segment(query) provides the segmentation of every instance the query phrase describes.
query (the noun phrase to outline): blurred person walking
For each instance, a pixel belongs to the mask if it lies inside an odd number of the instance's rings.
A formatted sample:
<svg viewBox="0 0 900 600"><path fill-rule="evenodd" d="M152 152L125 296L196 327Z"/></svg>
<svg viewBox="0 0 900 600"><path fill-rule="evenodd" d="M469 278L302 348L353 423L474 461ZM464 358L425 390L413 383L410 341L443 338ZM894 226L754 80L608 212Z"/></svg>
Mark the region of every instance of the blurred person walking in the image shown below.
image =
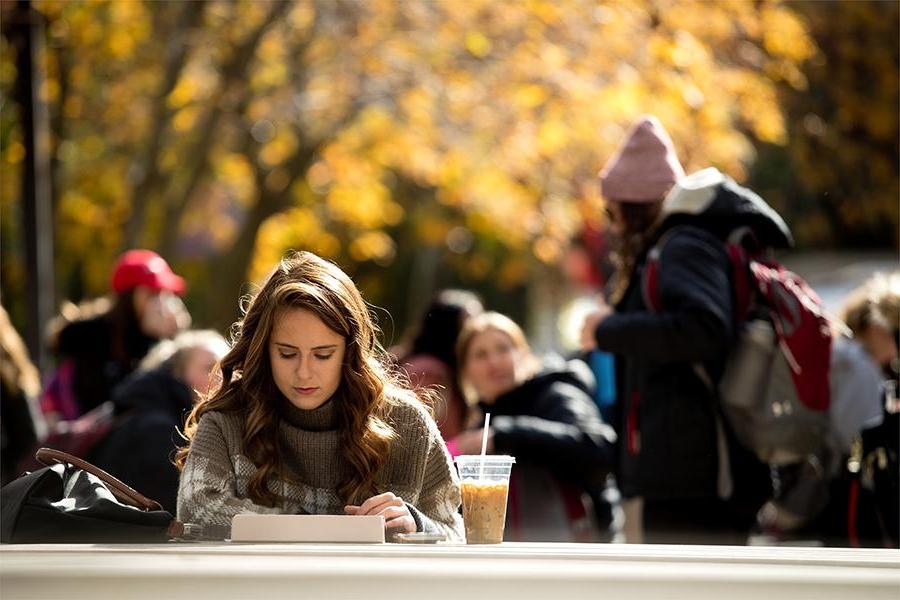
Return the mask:
<svg viewBox="0 0 900 600"><path fill-rule="evenodd" d="M111 276L112 299L103 298L77 307L69 304L51 326L50 343L60 362L48 383L40 403L52 430L59 421L72 421L110 400L112 389L135 369L153 345L160 340L174 337L177 332L189 326L191 319L179 297L185 290L185 280L173 273L167 262L153 251L139 249L125 252L118 259Z"/></svg>
<svg viewBox="0 0 900 600"><path fill-rule="evenodd" d="M463 290L448 289L439 292L426 309L409 349L398 361L399 366L405 371L414 389L430 389L435 392L429 397L434 399L434 417L445 440L457 435L465 426L469 413L459 385L456 351L457 342L460 332L470 317L483 313L482 303L474 293Z"/></svg>
<svg viewBox="0 0 900 600"><path fill-rule="evenodd" d="M823 536L827 544L900 548L900 407L897 402L900 334L900 273L886 274L878 273L850 294L841 310L840 317L852 336L836 337L832 365L831 449L833 453L829 473L832 478L828 508L810 528Z"/></svg>
<svg viewBox="0 0 900 600"><path fill-rule="evenodd" d="M164 340L152 348L137 370L113 390L113 400L116 422L110 432L91 452L90 461L159 503L170 512L175 513L179 478L179 472L174 463L174 452L185 443L180 435L189 412L197 400L209 395L214 365L228 352L228 344L220 334L211 330L189 330L179 334L172 340Z"/></svg>
<svg viewBox="0 0 900 600"><path fill-rule="evenodd" d="M580 360L566 362L558 357L550 357L542 363L533 354L520 327L509 318L499 313L487 312L470 319L460 334L458 345L458 357L463 387L471 401L476 402L481 414L477 428L466 431L448 442L452 454L480 454L485 413L490 412L487 453L513 455L516 459L510 484L505 539L513 541L589 541L593 539L592 512L586 495L603 487L613 463L615 434L602 420L592 397L594 382L589 367Z"/></svg>
<svg viewBox="0 0 900 600"><path fill-rule="evenodd" d="M879 426L883 420L885 411L884 383L897 376L898 341L897 337L899 314L892 314L892 308L900 311L900 307L890 305L892 296L897 300L900 289L891 290L890 277L878 274L850 294L840 312L840 320L846 326L835 337L831 374L832 402L830 415L831 423L831 445L838 457L846 458L850 454L853 443L863 430ZM894 276L895 286L900 282L900 276Z"/></svg>
<svg viewBox="0 0 900 600"><path fill-rule="evenodd" d="M717 415L715 390L735 335L735 315L730 278L732 268L723 240L738 225L749 226L765 246L787 246L790 235L781 218L758 197L711 169L686 179L670 138L655 116L639 118L599 176L612 231L619 237L618 265L609 305L601 298L598 310L586 319L582 335L584 349L598 348L618 355L618 404L614 421L619 435L617 482L625 502L627 540L655 543L744 543L758 508L769 497L769 470L735 442L729 429ZM657 289L665 307L661 312L652 311L641 282L649 254L666 235ZM679 180L685 185L674 204L664 200ZM713 381L707 381L695 366L701 363ZM725 183L727 193L716 192Z"/></svg>

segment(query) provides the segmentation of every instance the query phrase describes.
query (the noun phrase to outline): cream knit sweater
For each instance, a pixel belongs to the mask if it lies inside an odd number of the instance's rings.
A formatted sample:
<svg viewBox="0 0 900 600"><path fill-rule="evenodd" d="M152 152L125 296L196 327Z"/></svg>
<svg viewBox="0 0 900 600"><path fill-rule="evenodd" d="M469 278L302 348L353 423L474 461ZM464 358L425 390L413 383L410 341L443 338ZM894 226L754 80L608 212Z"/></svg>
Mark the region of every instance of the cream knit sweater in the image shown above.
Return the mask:
<svg viewBox="0 0 900 600"><path fill-rule="evenodd" d="M206 537L224 538L229 536L232 516L244 512L267 514L343 514L344 504L336 494L336 488L347 468L339 452L336 406L340 399L333 399L317 409L305 412L284 401L279 435L289 480L272 479L268 486L282 501L282 505L274 508L257 505L247 497L248 484L257 467L242 454L241 433L241 417L238 413L208 412L201 418L180 481L177 506L178 520L202 526ZM378 492L392 491L408 505L420 531L445 533L452 541L463 541L463 527L458 511L460 503L459 481L450 457L433 419L422 406L405 401L392 410L387 418L399 436L391 445L386 464L376 478Z"/></svg>

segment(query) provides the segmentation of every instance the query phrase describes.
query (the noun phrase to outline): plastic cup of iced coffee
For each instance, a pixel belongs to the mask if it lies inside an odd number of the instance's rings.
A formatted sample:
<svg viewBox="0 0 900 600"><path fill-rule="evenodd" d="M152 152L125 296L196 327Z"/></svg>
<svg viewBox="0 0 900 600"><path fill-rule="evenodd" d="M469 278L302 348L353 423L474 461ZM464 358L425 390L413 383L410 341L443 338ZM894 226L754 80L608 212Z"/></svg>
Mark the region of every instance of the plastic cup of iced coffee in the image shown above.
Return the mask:
<svg viewBox="0 0 900 600"><path fill-rule="evenodd" d="M515 457L502 455L462 455L455 458L461 482L461 491L467 544L488 544L501 543L503 539L510 474Z"/></svg>

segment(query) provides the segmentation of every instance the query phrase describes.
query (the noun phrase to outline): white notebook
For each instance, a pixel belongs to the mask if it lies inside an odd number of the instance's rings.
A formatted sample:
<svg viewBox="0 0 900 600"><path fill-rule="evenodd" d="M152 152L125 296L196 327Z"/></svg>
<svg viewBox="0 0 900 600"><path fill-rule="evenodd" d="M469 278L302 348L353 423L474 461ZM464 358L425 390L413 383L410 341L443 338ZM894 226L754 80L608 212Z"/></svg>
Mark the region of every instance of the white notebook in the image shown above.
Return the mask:
<svg viewBox="0 0 900 600"><path fill-rule="evenodd" d="M231 542L314 542L355 543L385 543L384 516L318 515L263 515L246 513L236 515L232 520Z"/></svg>

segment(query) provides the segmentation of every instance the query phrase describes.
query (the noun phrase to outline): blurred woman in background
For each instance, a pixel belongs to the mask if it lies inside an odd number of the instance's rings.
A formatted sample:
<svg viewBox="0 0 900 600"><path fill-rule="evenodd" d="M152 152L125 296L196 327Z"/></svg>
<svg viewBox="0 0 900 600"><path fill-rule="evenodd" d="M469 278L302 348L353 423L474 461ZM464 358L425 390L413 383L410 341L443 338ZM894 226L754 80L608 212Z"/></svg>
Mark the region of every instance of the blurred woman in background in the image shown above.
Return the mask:
<svg viewBox="0 0 900 600"><path fill-rule="evenodd" d="M602 486L612 465L615 434L602 420L592 397L594 381L589 368L581 361L566 362L557 357L541 362L533 354L520 327L506 316L491 311L471 318L460 335L457 349L462 383L467 396L479 409L478 427L462 433L448 443L452 454L480 454L485 413L492 413L487 438L487 453L513 455L516 459L510 486L505 539L513 541L585 541L591 539L593 529L587 492Z"/></svg>

